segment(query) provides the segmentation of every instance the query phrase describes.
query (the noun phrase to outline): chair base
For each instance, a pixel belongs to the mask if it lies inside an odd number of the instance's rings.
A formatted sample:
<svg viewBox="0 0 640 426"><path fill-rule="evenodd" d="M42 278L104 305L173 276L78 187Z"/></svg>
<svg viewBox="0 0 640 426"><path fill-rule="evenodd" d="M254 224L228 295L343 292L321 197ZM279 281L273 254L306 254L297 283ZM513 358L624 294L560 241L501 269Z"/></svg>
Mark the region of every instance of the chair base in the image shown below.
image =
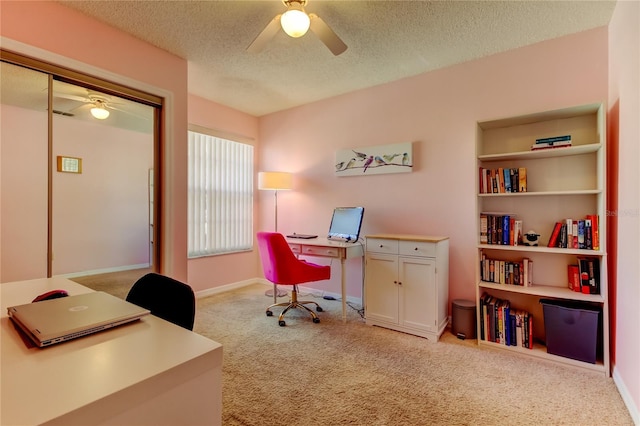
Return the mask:
<svg viewBox="0 0 640 426"><path fill-rule="evenodd" d="M275 303L266 308L266 315L270 316L274 315L270 308L282 306L286 308L280 313L278 318L278 322L280 326L285 326L284 315L291 309L302 309L307 311L311 316L314 323L319 323L320 320L314 311L304 305L311 304L316 305L316 311L321 312L323 311L322 307L314 301L299 301L297 297L298 293L297 285L294 285L291 294L291 300L288 302L279 303Z"/></svg>

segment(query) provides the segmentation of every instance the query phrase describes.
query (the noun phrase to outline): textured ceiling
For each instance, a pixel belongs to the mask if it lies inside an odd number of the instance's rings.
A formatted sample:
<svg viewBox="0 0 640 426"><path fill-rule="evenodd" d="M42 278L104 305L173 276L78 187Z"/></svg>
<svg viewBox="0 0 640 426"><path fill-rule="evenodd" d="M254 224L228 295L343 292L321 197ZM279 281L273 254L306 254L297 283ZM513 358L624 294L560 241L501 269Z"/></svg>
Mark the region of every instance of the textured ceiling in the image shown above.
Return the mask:
<svg viewBox="0 0 640 426"><path fill-rule="evenodd" d="M335 57L312 32L298 39L289 38L281 30L260 53L247 53L246 48L274 16L286 10L279 0L247 1L95 1L73 0L59 2L87 14L187 60L189 67L189 92L253 115L259 116L356 90L373 86L515 48L608 24L616 1L331 1L309 0L305 10L320 16L348 46L347 52Z"/></svg>

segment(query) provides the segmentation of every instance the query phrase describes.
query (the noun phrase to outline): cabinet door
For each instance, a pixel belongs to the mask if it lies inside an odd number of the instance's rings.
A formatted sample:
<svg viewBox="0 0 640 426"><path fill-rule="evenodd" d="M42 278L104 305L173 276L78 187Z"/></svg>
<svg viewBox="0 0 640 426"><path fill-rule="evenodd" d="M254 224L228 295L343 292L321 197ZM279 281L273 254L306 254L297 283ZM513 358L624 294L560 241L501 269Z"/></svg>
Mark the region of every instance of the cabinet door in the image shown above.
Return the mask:
<svg viewBox="0 0 640 426"><path fill-rule="evenodd" d="M394 255L389 255L372 253L368 253L366 259L366 284L365 288L366 296L366 305L365 310L367 319L373 319L398 324L398 280L397 276L398 266L398 258Z"/></svg>
<svg viewBox="0 0 640 426"><path fill-rule="evenodd" d="M436 263L434 258L419 258L399 257L400 300L399 311L400 325L417 329L429 331L437 331L437 300L435 270Z"/></svg>

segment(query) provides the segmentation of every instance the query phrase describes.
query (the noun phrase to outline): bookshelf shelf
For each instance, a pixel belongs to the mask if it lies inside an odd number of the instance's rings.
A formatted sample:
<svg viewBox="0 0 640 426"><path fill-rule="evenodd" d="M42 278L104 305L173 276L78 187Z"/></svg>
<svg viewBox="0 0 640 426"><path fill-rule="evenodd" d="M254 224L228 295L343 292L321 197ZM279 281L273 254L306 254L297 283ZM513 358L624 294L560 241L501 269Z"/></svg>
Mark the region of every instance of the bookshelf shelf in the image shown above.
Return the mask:
<svg viewBox="0 0 640 426"><path fill-rule="evenodd" d="M529 246L521 245L515 246L507 245L485 244L477 245L479 249L511 251L519 252L538 253L564 254L567 255L594 256L602 256L606 253L600 250L572 249L558 248L542 246Z"/></svg>
<svg viewBox="0 0 640 426"><path fill-rule="evenodd" d="M606 110L603 104L599 103L477 123L476 158L476 184L477 250L476 273L476 303L478 307L478 344L485 346L597 371L610 375L609 341L609 319L606 260L606 216L605 203L606 129L605 122ZM598 309L599 317L596 364L585 362L548 353L545 344L546 334L558 332L557 324L546 324L540 299L553 299L569 305L576 303ZM483 304L485 295L493 297L496 308L507 300L512 310L528 313L527 327L530 321L533 330L530 338L533 348L496 343L490 340L508 336L497 333L491 336L485 328L492 330L494 326L487 323L488 318ZM588 215L597 216L599 245L596 250L588 249L547 247L556 221L564 223L566 219L584 220ZM490 231L495 229L506 215L521 221L523 234L532 231L539 235L538 246L485 244L488 218ZM589 257L593 268L599 267L599 294L586 294L569 289L568 266L578 263L584 256ZM559 137L570 134L571 147L530 150L536 139ZM528 265L532 265L533 276L529 285L504 284L506 275L506 265L511 265L509 278L520 275L522 281L525 258ZM525 171L527 191L515 192L523 181L511 182L513 192L509 192L507 169L518 177ZM481 265L485 259L502 267L504 277L491 271L490 278ZM496 186L497 177L501 177L504 171L505 179ZM524 325L513 328L519 332L524 329Z"/></svg>
<svg viewBox="0 0 640 426"><path fill-rule="evenodd" d="M535 285L527 287L505 284L499 284L482 281L480 281L478 285L480 288L497 290L501 291L525 294L534 296L538 296L546 298L555 298L569 300L583 301L587 302L604 303L604 298L600 295L594 295L578 293L571 290L565 287L559 287L548 285Z"/></svg>
<svg viewBox="0 0 640 426"><path fill-rule="evenodd" d="M527 192L505 193L481 193L477 195L480 197L525 197L548 196L561 196L584 195L592 195L601 193L603 190L593 189L591 190L571 190L557 191L535 192Z"/></svg>
<svg viewBox="0 0 640 426"><path fill-rule="evenodd" d="M594 364L587 363L560 356L547 353L544 345L534 343L533 349L529 349L516 346L508 346L486 341L479 341L480 345L493 349L510 351L522 355L551 361L562 364L578 367L592 371L599 372L605 371L605 367L602 361L598 361Z"/></svg>
<svg viewBox="0 0 640 426"><path fill-rule="evenodd" d="M582 155L596 152L602 148L601 143L595 143L593 144L579 145L561 148L532 151L523 151L508 153L480 155L479 154L478 159L484 162L492 162L510 160L520 160L543 159L566 156Z"/></svg>

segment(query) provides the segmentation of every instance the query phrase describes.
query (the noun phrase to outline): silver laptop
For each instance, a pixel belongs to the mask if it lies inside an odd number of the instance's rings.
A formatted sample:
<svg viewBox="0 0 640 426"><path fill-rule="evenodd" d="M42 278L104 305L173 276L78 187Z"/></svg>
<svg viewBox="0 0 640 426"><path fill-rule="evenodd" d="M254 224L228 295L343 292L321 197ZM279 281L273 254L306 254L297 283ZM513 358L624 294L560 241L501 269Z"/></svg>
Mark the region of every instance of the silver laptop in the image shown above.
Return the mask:
<svg viewBox="0 0 640 426"><path fill-rule="evenodd" d="M40 347L44 347L118 326L138 319L150 313L150 311L111 295L103 292L88 293L10 307L8 309L8 316Z"/></svg>

